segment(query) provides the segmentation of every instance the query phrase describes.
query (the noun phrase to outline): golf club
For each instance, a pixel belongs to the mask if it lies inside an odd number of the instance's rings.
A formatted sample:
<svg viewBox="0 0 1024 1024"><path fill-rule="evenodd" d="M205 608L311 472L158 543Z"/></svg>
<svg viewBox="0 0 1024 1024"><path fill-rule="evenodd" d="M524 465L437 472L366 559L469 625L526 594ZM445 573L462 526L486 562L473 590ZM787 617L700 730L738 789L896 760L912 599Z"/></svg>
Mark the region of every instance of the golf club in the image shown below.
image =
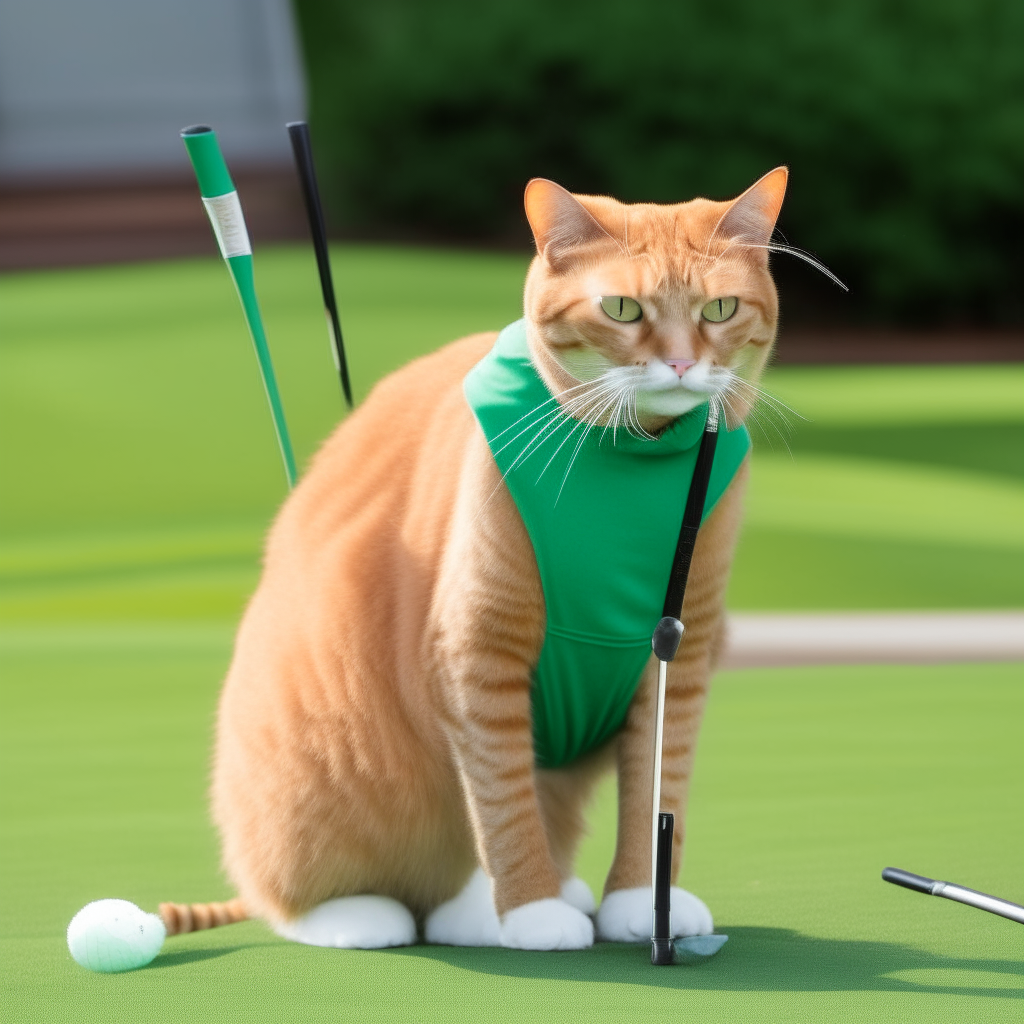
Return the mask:
<svg viewBox="0 0 1024 1024"><path fill-rule="evenodd" d="M291 142L299 175L317 262L333 358L339 375L345 400L350 410L353 405L350 381L333 283L328 250L325 224L316 175L308 123L304 121L293 121L286 125Z"/></svg>
<svg viewBox="0 0 1024 1024"><path fill-rule="evenodd" d="M289 487L294 487L297 476L295 460L255 290L252 250L238 195L219 147L215 132L209 126L197 125L183 129L180 133L196 174L201 196L221 252L237 290L256 353L261 375L268 401Z"/></svg>
<svg viewBox="0 0 1024 1024"><path fill-rule="evenodd" d="M702 520L718 436L719 410L713 401L710 406L690 485L664 603L663 614L652 635L652 649L659 662L659 669L655 731L652 814L652 964L661 966L714 955L728 939L723 935L691 936L674 942L671 925L671 866L674 817L671 813L662 813L660 808L665 699L668 663L674 659L684 632L681 616L687 580L698 531Z"/></svg>
<svg viewBox="0 0 1024 1024"><path fill-rule="evenodd" d="M948 882L936 880L897 868L887 867L882 872L882 879L896 885L929 895L939 896L977 908L1019 923L1024 924L1024 906L984 893Z"/></svg>

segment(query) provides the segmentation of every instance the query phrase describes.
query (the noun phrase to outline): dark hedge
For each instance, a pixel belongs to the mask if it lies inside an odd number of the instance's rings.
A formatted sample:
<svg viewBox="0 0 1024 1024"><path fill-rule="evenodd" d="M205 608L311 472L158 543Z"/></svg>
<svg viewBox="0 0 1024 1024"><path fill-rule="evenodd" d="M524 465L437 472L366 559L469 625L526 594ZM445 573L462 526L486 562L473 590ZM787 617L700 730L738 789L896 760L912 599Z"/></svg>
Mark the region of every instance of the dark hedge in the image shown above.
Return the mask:
<svg viewBox="0 0 1024 1024"><path fill-rule="evenodd" d="M856 3L657 0L492 0L487 4L468 0L296 0L310 83L311 119L334 229L349 235L460 240L502 244L526 239L521 210L522 185L533 175L549 176L575 191L608 193L626 201L674 202L700 195L721 198L736 194L769 168L786 162L793 173L781 228L790 243L813 251L853 286L848 315L895 322L949 320L978 325L1023 322L1021 237L1024 226L1024 4L1017 0L866 0ZM833 287L809 270L800 272L809 295Z"/></svg>

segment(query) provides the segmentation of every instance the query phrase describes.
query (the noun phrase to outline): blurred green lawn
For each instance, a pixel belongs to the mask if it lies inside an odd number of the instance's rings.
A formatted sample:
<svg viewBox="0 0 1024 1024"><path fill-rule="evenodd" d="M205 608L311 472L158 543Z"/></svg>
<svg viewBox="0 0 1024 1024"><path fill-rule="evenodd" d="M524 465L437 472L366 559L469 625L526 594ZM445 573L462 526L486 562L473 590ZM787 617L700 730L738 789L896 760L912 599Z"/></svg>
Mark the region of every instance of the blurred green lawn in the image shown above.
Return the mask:
<svg viewBox="0 0 1024 1024"><path fill-rule="evenodd" d="M707 898L731 944L707 966L651 973L644 950L604 945L584 954L547 955L429 948L379 953L321 952L280 942L255 923L179 939L146 971L115 977L90 976L69 961L61 932L73 912L90 899L116 894L152 908L159 899L202 900L225 895L204 795L212 717L237 615L257 576L260 538L285 488L245 328L222 265L212 259L0 277L1 609L2 917L0 945L7 1018L13 1021L608 1020L676 1014L708 1021L1018 1020L1020 928L986 915L882 886L877 873L888 862L1021 899L1022 690L1019 665L823 669L723 673L716 682L698 760L684 882ZM783 368L772 372L766 387L800 414L787 441L767 420L759 432L748 518L730 594L736 609L1003 607L1024 604L1024 371L1018 366ZM465 333L504 325L518 315L524 258L428 250L342 247L335 265L357 393L407 359ZM311 258L305 250L275 249L257 256L258 282L300 460L308 457L341 414ZM598 797L579 871L599 888L614 842L614 787Z"/></svg>
<svg viewBox="0 0 1024 1024"><path fill-rule="evenodd" d="M255 364L234 295L219 260L201 259L168 263L0 277L0 488L0 613L19 622L64 618L235 618L255 580L260 538L285 489ZM807 420L760 415L749 515L729 597L734 608L995 607L1024 603L1024 367L963 365L914 367L782 368L770 372L766 387ZM343 246L334 257L355 388L360 397L385 373L449 340L477 330L499 328L519 316L525 258L490 254ZM257 260L258 284L300 462L308 458L343 413L330 361L312 259L303 248L263 252Z"/></svg>

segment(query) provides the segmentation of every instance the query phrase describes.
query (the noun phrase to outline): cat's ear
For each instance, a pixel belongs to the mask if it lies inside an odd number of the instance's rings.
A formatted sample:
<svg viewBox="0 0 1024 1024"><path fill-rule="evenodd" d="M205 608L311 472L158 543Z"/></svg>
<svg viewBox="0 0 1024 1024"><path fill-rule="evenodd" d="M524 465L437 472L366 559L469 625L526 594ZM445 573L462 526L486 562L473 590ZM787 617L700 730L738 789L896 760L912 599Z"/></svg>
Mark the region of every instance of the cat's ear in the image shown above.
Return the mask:
<svg viewBox="0 0 1024 1024"><path fill-rule="evenodd" d="M752 247L752 254L761 254L766 260L768 245L784 199L788 178L788 167L782 166L767 173L733 201L714 229L711 239L729 239Z"/></svg>
<svg viewBox="0 0 1024 1024"><path fill-rule="evenodd" d="M563 264L580 247L596 241L616 241L609 233L572 194L554 182L541 178L534 178L527 184L524 199L526 215L532 229L538 252L553 268Z"/></svg>

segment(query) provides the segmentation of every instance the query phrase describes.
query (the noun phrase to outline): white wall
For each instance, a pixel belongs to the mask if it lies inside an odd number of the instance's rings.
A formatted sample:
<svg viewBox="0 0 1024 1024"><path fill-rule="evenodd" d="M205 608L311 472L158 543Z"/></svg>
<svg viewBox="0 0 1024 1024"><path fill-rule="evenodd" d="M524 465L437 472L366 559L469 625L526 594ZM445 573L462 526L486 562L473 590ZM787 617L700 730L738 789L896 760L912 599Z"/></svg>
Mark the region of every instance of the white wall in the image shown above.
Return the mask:
<svg viewBox="0 0 1024 1024"><path fill-rule="evenodd" d="M264 164L290 159L284 123L304 116L304 85L297 41L288 0L3 0L0 4L0 177L19 180L147 170L188 170L178 131L189 124L206 123L216 128L227 158Z"/></svg>

